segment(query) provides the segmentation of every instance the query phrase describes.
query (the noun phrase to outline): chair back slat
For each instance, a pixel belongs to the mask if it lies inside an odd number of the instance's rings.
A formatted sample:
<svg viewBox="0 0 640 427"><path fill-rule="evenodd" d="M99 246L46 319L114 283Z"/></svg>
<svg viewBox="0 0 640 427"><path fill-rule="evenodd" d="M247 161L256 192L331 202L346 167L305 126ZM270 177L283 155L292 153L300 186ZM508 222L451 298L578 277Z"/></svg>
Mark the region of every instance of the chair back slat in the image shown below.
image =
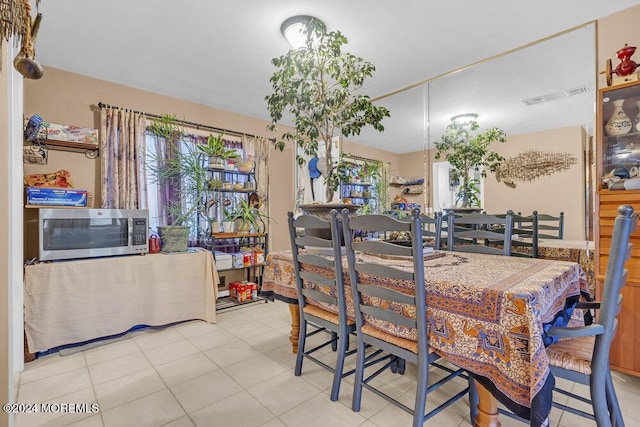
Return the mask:
<svg viewBox="0 0 640 427"><path fill-rule="evenodd" d="M410 281L414 279L414 276L412 272L403 271L393 267L376 264L366 263L359 263L354 267L358 273L362 273L397 280L408 280Z"/></svg>
<svg viewBox="0 0 640 427"><path fill-rule="evenodd" d="M300 278L304 281L331 287L334 288L336 287L335 279L329 277L315 272L305 271L300 271Z"/></svg>
<svg viewBox="0 0 640 427"><path fill-rule="evenodd" d="M364 294L388 300L392 300L400 302L406 304L415 304L415 296L402 293L387 287L374 285L362 284L358 284L357 288L361 294Z"/></svg>
<svg viewBox="0 0 640 427"><path fill-rule="evenodd" d="M327 220L324 220L316 216L312 215L302 215L294 219L293 223L294 227L298 228L309 229L324 229L328 230L330 227Z"/></svg>
<svg viewBox="0 0 640 427"><path fill-rule="evenodd" d="M306 236L296 237L296 245L301 247L310 246L320 247L327 248L332 247L332 241L324 239L320 237L314 236L310 236L304 235Z"/></svg>
<svg viewBox="0 0 640 427"><path fill-rule="evenodd" d="M393 244L378 240L367 240L359 242L353 242L353 249L357 251L372 254L398 256L411 256L412 252L410 247L402 246Z"/></svg>
<svg viewBox="0 0 640 427"><path fill-rule="evenodd" d="M464 252L471 253L476 253L496 255L505 255L503 249L495 248L488 245L480 245L469 242L470 243L455 244L451 250Z"/></svg>
<svg viewBox="0 0 640 427"><path fill-rule="evenodd" d="M316 290L315 289L303 288L302 293L305 298L318 302L321 302L332 305L337 306L338 304L337 298Z"/></svg>
<svg viewBox="0 0 640 427"><path fill-rule="evenodd" d="M358 216L350 220L352 230L360 230L384 232L397 231L410 231L410 223L405 221L399 221L392 218L390 216L377 214L372 214L370 215L364 215Z"/></svg>
<svg viewBox="0 0 640 427"><path fill-rule="evenodd" d="M298 259L301 264L307 264L319 267L329 268L333 269L335 264L333 259L330 259L316 255L308 254L299 254Z"/></svg>
<svg viewBox="0 0 640 427"><path fill-rule="evenodd" d="M361 310L363 315L367 316L384 321L409 328L416 328L416 321L395 312L383 309L379 307L373 306L361 306Z"/></svg>
<svg viewBox="0 0 640 427"><path fill-rule="evenodd" d="M462 230L455 233L455 237L459 239L463 239L467 240L472 239L504 239L504 233L495 232L488 230L481 229L477 230Z"/></svg>

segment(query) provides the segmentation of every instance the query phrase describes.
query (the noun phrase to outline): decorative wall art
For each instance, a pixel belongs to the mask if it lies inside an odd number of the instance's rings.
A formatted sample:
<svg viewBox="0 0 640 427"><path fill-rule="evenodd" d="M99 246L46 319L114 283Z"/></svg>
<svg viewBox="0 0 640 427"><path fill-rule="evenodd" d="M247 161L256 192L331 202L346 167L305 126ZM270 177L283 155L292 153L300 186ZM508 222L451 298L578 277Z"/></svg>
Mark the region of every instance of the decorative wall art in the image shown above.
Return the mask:
<svg viewBox="0 0 640 427"><path fill-rule="evenodd" d="M512 188L516 187L515 181L520 181L524 182L531 181L540 177L569 169L573 165L577 163L577 158L570 153L535 150L531 149L506 160L496 172L496 178L498 182L503 182L508 186Z"/></svg>

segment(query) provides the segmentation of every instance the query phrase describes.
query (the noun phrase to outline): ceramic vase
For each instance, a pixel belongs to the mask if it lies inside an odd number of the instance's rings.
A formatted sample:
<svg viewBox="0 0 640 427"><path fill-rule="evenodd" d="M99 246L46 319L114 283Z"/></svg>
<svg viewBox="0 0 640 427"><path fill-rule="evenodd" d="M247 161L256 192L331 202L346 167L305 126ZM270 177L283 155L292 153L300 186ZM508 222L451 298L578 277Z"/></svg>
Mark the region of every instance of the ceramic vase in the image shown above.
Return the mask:
<svg viewBox="0 0 640 427"><path fill-rule="evenodd" d="M635 118L634 123L634 131L639 132L640 132L640 101L636 101L636 105L638 110L638 112Z"/></svg>
<svg viewBox="0 0 640 427"><path fill-rule="evenodd" d="M630 131L632 127L632 123L630 119L627 115L622 108L624 103L624 99L621 99L613 101L614 109L610 118L608 122L606 123L605 128L606 133L611 136L626 134Z"/></svg>

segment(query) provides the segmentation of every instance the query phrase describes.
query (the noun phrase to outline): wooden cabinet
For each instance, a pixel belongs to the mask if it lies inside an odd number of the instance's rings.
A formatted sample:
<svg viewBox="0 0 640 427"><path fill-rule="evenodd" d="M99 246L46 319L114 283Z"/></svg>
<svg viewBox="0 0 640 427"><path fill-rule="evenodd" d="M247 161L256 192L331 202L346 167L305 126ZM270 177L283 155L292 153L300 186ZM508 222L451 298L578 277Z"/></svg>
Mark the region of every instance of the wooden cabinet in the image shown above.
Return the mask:
<svg viewBox="0 0 640 427"><path fill-rule="evenodd" d="M640 176L634 180L640 167L640 82L634 82L599 90L596 126L597 150L596 176L600 181L600 188L596 195L597 220L595 225L597 297L599 298L607 266L614 221L619 206L627 204L632 206L636 212L640 212L640 189L623 189L635 187L635 182L640 182ZM640 348L636 344L640 336L640 257L640 230L631 235L633 245L632 256L627 262L628 278L627 285L622 289L623 299L622 310L618 318L618 331L611 349L610 360L611 368L640 376ZM611 176L612 171L622 177L629 173L630 180L605 183L603 177ZM615 124L612 118L619 117Z"/></svg>

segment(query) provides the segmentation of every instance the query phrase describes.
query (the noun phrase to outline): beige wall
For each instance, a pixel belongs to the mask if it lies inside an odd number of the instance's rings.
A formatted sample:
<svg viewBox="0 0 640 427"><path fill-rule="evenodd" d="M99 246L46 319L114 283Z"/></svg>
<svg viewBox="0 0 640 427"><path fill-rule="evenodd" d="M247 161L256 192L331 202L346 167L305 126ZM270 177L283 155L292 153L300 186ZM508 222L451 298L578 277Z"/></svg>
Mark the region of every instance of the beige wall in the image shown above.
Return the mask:
<svg viewBox="0 0 640 427"><path fill-rule="evenodd" d="M0 204L5 205L0 211L0 350L0 403L10 402L9 377L11 370L9 363L9 354L11 350L9 344L9 295L10 275L8 262L9 232L10 227L8 213L5 203L9 198L9 152L7 148L9 139L8 134L9 121L7 105L8 105L7 82L8 77L5 67L11 63L7 53L7 45L6 40L2 45L0 57L0 102L0 158L1 163L0 170ZM0 414L0 427L8 426L9 416L3 410Z"/></svg>
<svg viewBox="0 0 640 427"><path fill-rule="evenodd" d="M622 48L625 43L631 46L640 47L640 32L638 29L638 22L640 22L640 5L638 5L601 19L597 21L597 72L606 70L606 63L607 59L611 59L614 70L620 62L615 53ZM606 87L606 77L602 74L598 74L598 88ZM638 51L632 59L638 62Z"/></svg>
<svg viewBox="0 0 640 427"><path fill-rule="evenodd" d="M251 134L273 137L266 129L267 122L233 113L196 104L52 68L47 68L45 77L40 80L25 80L25 117L37 114L51 122L95 128L99 128L99 114L94 107L100 102L155 114L170 113L189 121ZM270 162L270 196L271 215L274 220L271 229L271 248L275 250L284 248L289 246L286 230L286 211L293 208L293 175L291 166L293 162L293 151L289 149L282 153L272 151ZM100 171L99 160L87 159L83 153L78 153L50 150L48 165L25 165L25 173L39 173L61 169L69 169L75 188L85 189L95 193L94 205L99 206L99 181Z"/></svg>
<svg viewBox="0 0 640 427"><path fill-rule="evenodd" d="M584 133L581 125L528 134L509 136L505 144L495 144L491 147L507 159L533 148L545 151L570 153L577 158L577 163L568 170L541 177L530 182L515 181L517 188L510 188L502 182L498 183L493 174L488 174L484 189L484 209L491 213L502 213L510 209L528 216L535 210L541 213L558 215L561 211L565 213L565 239L585 239L584 225L585 221L584 206L585 200L583 155Z"/></svg>
<svg viewBox="0 0 640 427"><path fill-rule="evenodd" d="M93 107L99 102L156 114L171 113L190 121L247 133L274 137L266 131L267 122L204 106L52 68L47 68L46 76L42 80L25 82L25 117L36 114L51 122L88 127L99 128L99 115ZM270 215L272 219L270 238L271 250L280 250L290 247L286 225L286 213L294 207L294 190L293 149L288 145L284 152L272 150L270 155L269 184ZM99 206L99 160L88 159L81 153L50 150L48 165L25 165L25 173L40 173L64 169L69 169L75 187L95 192L93 206ZM345 141L343 151L359 156L377 159L390 163L392 172L401 170L400 155Z"/></svg>
<svg viewBox="0 0 640 427"><path fill-rule="evenodd" d="M565 239L584 239L584 204L585 196L583 186L583 143L584 133L580 125L566 128L550 130L531 134L509 136L505 144L496 144L492 147L506 158L512 157L532 147L542 150L569 152L578 158L578 162L570 170L544 177L532 182L516 182L517 187L513 189L497 182L494 175L489 173L485 180L484 195L484 209L488 212L505 212L509 209L529 215L533 210L556 215L561 211L565 212ZM401 155L401 163L404 176L425 176L425 187L427 191L422 196L406 196L412 201L422 202L423 208L432 206L432 196L431 191L432 171L424 169L422 151ZM439 160L435 159L435 149L431 149L429 153L431 164Z"/></svg>

